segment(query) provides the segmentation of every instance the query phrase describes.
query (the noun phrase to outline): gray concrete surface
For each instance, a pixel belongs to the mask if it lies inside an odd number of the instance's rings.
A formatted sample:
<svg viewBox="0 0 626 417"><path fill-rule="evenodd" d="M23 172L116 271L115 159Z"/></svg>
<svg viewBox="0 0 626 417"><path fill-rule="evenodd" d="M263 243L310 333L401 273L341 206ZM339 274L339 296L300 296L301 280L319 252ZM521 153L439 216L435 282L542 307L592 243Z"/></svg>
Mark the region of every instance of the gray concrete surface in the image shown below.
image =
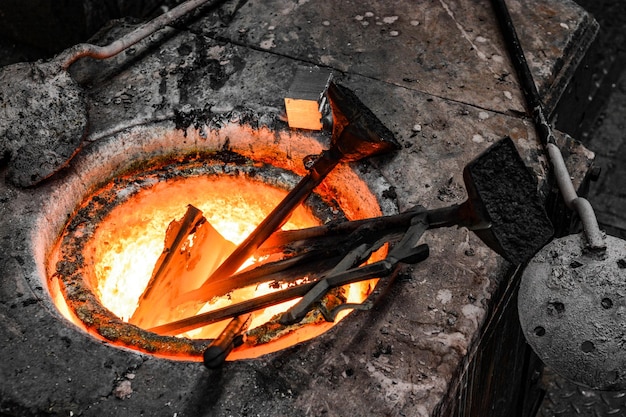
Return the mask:
<svg viewBox="0 0 626 417"><path fill-rule="evenodd" d="M227 2L220 12L173 31L157 47L135 48L120 58L123 65L114 71L95 64L107 77L84 77L89 87L90 123L88 140L69 169L43 186L28 190L0 185L3 283L0 287L2 412L20 415L149 415L153 416L306 415L433 415L471 357L489 312L497 301L493 298L509 267L466 229L451 229L427 235L432 254L428 262L409 270L377 310L359 313L319 339L261 359L231 363L222 370L211 372L194 362L175 362L112 347L65 323L51 305L43 274L46 250L73 206L66 182L88 189L94 179L86 180L81 165L87 159L97 160L103 147L119 145L119 153L141 144L130 139L147 123L175 131L170 138L185 146L209 146L204 135L214 116L231 117L235 109L246 108L262 120L280 121L283 98L299 65L325 65L337 70L339 80L352 89L397 136L404 149L394 157L376 161L374 166L394 188L397 206L402 210L419 203L432 208L462 202L465 198L461 170L468 161L502 136L510 135L540 180L546 168L532 125L520 115L521 97L485 1L420 2L413 11L380 2L315 2L271 1ZM561 60L563 51L576 52L577 36L589 28L589 17L569 1L547 1L538 3L512 2L514 17L524 26L530 59L544 94L558 98L572 60ZM584 149L574 146L570 161L573 175L579 182L590 158ZM194 113L196 120L185 137L175 117ZM91 73L88 61L82 69Z"/></svg>
<svg viewBox="0 0 626 417"><path fill-rule="evenodd" d="M587 125L580 134L579 139L590 149L596 153L596 165L602 169L599 179L591 188L589 198L596 209L599 221L608 232L616 236L626 237L626 193L624 189L626 182L626 134L624 129L626 125L626 3L612 0L578 0L578 3L592 14L600 24L600 31L591 53L595 59L589 63L595 81L598 85L597 94L592 100L600 105L599 112L591 114ZM593 108L592 103L587 104Z"/></svg>
<svg viewBox="0 0 626 417"><path fill-rule="evenodd" d="M591 188L589 198L596 210L599 222L608 233L626 238L626 83L626 71L622 71L618 79L613 81L609 99L597 123L597 129L584 143L597 154L596 163L602 170L599 179ZM626 29L626 20L624 25Z"/></svg>

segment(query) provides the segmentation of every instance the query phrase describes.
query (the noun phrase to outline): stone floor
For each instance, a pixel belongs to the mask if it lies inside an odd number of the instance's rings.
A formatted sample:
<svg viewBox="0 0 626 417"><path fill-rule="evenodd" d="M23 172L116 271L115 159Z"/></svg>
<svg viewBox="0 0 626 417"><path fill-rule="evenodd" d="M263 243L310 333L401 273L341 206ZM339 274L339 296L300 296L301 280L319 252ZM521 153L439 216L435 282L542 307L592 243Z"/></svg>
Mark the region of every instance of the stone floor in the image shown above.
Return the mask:
<svg viewBox="0 0 626 417"><path fill-rule="evenodd" d="M597 131L585 141L586 146L597 153L596 164L603 169L598 180L591 190L589 198L596 210L599 221L604 229L610 234L621 237L626 239L626 192L624 185L626 178L626 134L623 130L626 126L626 70L623 70L619 79L615 82L607 105L597 123Z"/></svg>
<svg viewBox="0 0 626 417"><path fill-rule="evenodd" d="M597 210L599 219L604 229L617 233L626 234L626 216L620 211L620 207L626 207L626 194L619 189L620 179L624 179L625 164L625 157L620 157L620 150L624 148L625 140L620 130L622 122L620 118L626 105L626 75L615 84L615 88L610 89L612 93L603 114L593 126L597 128L592 134L587 132L581 138L591 149L597 152L599 165L603 167L603 171L591 192L590 198ZM556 377L551 376L551 382L557 387L566 389L550 397L551 390L548 394L548 398L556 398L557 402L551 402L555 406L548 408L544 416L561 415L581 415L581 407L572 401L565 403L558 403L559 395L567 395L563 398L573 399L572 392L583 401L593 395L600 401L607 405L603 411L608 415L618 415L614 411L620 412L620 407L612 405L611 401L615 399L623 404L626 396L618 394L610 396L587 392L567 384ZM592 404L589 400L584 404Z"/></svg>
<svg viewBox="0 0 626 417"><path fill-rule="evenodd" d="M598 117L590 120L587 128L583 129L579 139L597 155L596 163L602 170L600 177L591 190L589 198L596 210L599 221L604 229L615 236L626 237L626 193L622 186L626 177L626 135L624 131L626 111L626 49L624 41L626 37L626 3L612 0L576 0L579 4L593 15L600 24L593 70L595 81L603 80L595 101L602 105Z"/></svg>

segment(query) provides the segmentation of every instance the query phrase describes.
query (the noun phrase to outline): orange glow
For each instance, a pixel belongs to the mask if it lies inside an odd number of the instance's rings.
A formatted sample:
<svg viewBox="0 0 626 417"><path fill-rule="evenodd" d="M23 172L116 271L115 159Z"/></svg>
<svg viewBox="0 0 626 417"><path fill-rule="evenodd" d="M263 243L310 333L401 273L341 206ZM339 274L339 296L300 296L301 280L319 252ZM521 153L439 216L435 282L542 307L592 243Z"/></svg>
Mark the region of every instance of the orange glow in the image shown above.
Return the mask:
<svg viewBox="0 0 626 417"><path fill-rule="evenodd" d="M141 190L113 208L107 216L98 222L97 230L85 245L83 252L86 263L94 270L86 276L87 283L101 304L123 320L127 322L137 307L137 303L149 280L156 262L163 250L165 233L170 222L183 216L189 203L201 210L208 221L224 238L236 245L245 239L288 192L249 177L214 175L156 181L151 187ZM293 343L307 340L324 332L334 324L318 322L309 325L293 326L281 336L262 346L242 346L234 351L228 359L251 357L281 349ZM204 306L201 313L278 290L265 283L257 286L239 289ZM319 221L308 208L302 206L296 209L283 229L301 228L319 225ZM373 288L376 280L345 286L345 295L349 303L362 302ZM264 324L296 302L293 300L255 313L249 330ZM179 335L184 338L201 339L217 337L226 324L227 320ZM72 321L77 322L76 316L70 312L63 300L58 300L62 313ZM52 288L53 295L61 292ZM193 238L186 244L193 245ZM59 285L53 279L51 285Z"/></svg>
<svg viewBox="0 0 626 417"><path fill-rule="evenodd" d="M128 320L136 308L137 302L148 282L157 259L162 252L165 232L170 222L183 216L189 203L200 209L211 225L226 239L236 244L240 243L286 194L284 191L250 179L227 176L213 176L181 179L158 183L149 190L140 193L113 209L109 216L101 222L93 238L85 249L93 255L95 276L94 289L102 304L124 320ZM307 227L320 223L307 208L299 207L293 214L285 229Z"/></svg>

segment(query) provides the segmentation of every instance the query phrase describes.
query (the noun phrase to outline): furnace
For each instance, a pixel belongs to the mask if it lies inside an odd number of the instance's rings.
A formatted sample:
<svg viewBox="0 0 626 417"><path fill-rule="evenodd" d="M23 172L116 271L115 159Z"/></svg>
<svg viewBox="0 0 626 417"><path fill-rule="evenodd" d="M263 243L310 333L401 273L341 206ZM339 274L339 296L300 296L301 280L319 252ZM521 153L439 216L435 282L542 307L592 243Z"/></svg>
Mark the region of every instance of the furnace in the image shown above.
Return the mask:
<svg viewBox="0 0 626 417"><path fill-rule="evenodd" d="M49 154L28 161L57 160L56 173L34 186L16 187L7 181L10 157L29 141L23 136L3 148L0 190L0 271L0 355L0 414L114 416L349 415L464 416L519 412L519 404L539 397L531 382L538 364L524 361L528 353L514 308L520 269L491 250L469 229L452 227L423 233L431 253L426 261L400 269L395 279L369 286L376 301L369 310L355 311L315 338L283 348L230 360L217 369L207 369L197 358L210 339L159 335L125 322L129 313L110 306L97 289L95 265L68 259L56 269L63 256L82 256L80 251L68 252L62 241L79 243L83 231L96 234L97 226L108 227L106 217L132 200L188 178L194 193L210 177L259 181L283 194L307 173L304 163L330 146L328 134L288 128L284 104L300 67L317 67L334 72L337 83L348 87L395 136L401 149L392 154L339 164L322 182L306 205L314 221L324 225L331 218L359 219L403 213L418 205L434 210L460 204L468 199L462 170L474 158L508 135L550 206L558 208L545 181L547 164L531 123L524 116L523 100L488 2L391 2L269 1L224 1L107 61L80 60L68 72L83 88L89 120L79 148L68 163ZM570 1L510 2L548 113L555 114L598 26L591 16ZM102 326L87 333L84 321L67 320L83 308L80 291L64 316L51 297L63 295L59 273L82 274ZM560 132L556 135L577 188L583 184L594 155ZM194 204L208 220L212 214L199 203L187 201L160 223L164 226L184 215L187 204ZM150 258L158 257L166 237L162 234ZM113 24L113 40L129 28ZM27 182L34 179L28 170L19 171ZM108 32L93 41L106 45ZM138 338L159 344L138 346Z"/></svg>
<svg viewBox="0 0 626 417"><path fill-rule="evenodd" d="M171 312L154 321L136 319L138 304L164 246L167 228L171 221L182 219L189 204L197 208L217 234L208 240L195 259L186 265L188 269L200 264L186 291L195 290L209 274L267 215L297 183L298 177L290 168L302 174L307 168L282 153L281 143L300 142L299 155L319 148L325 135L257 129L235 123L213 132L189 149L178 149L179 154L168 154L165 147L159 156L139 153L126 168L117 166L120 174L105 181L99 177L81 177L81 183L90 178L97 189L85 196L72 211L70 219L48 262L49 281L53 298L66 318L88 331L111 342L160 356L185 359L199 358L211 339L218 337L228 321L223 321L188 332L179 332L177 338L151 333L149 329L186 316L176 314L177 301L157 307ZM284 226L285 230L315 226L331 221L372 217L382 213L375 195L360 174L345 166L322 194L314 194L306 206L298 207ZM262 330L274 316L292 304L271 307L255 315L251 327L257 335L271 333L276 336L255 337L235 352L234 357L252 357L286 346L279 335L293 341L303 341L328 329L330 325L319 314L298 325L280 329ZM295 276L281 284L270 277L258 279L255 285L233 291L225 291L218 300L210 300L201 311L208 311L271 292L305 277ZM374 289L376 280L346 286L340 293L345 303L362 303ZM157 126L139 127L145 146L157 148L164 141ZM182 136L180 132L163 132L167 140L191 140ZM107 158L116 159L115 148L104 147ZM224 148L224 132L228 132L228 149ZM106 142L117 143L121 138L115 137ZM181 273L173 279L185 279ZM380 258L380 254L373 257L372 262ZM300 329L310 323L310 329Z"/></svg>

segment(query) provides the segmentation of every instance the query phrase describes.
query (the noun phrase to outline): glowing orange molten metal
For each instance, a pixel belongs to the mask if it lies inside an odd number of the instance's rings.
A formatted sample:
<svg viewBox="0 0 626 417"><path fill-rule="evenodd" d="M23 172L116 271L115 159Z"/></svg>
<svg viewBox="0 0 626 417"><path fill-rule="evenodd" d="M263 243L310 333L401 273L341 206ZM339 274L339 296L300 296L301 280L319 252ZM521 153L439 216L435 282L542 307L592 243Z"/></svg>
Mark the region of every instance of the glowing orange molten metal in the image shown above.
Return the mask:
<svg viewBox="0 0 626 417"><path fill-rule="evenodd" d="M215 252L225 252L224 257L252 231L283 198L288 192L245 176L213 175L170 179L166 181L157 181L149 187L133 194L122 203L117 205L98 223L97 228L83 249L85 263L91 265L92 272L85 277L87 284L102 305L124 321L128 321L138 307L138 301L151 277L156 262L163 250L166 230L172 220L181 218L190 204L200 209L207 220L227 241L226 248L212 247ZM266 331L259 337L258 328L299 300L294 300L254 312L249 332L258 329L250 344L245 344L232 352L228 359L252 357L283 348L291 344L310 339L329 329L333 324L318 320L285 329L277 329L273 324L265 341ZM206 304L201 312L208 311L281 289L267 282L259 285L235 290ZM308 208L300 206L282 229L302 228L316 226L321 223ZM362 302L374 287L376 279L346 286L343 291L347 302L355 303ZM229 320L178 335L190 339L208 339L217 337ZM64 315L77 324L81 324L76 312L70 312L60 299L60 291L55 291L56 281L52 279L51 288ZM195 243L192 237L184 244L190 246ZM199 276L198 286L207 276ZM244 268L255 260L251 259Z"/></svg>
<svg viewBox="0 0 626 417"><path fill-rule="evenodd" d="M95 289L103 305L124 320L128 320L136 308L138 299L146 287L157 259L162 252L165 232L170 222L183 216L189 203L201 210L208 221L225 239L238 245L287 193L264 183L240 177L218 176L180 179L157 184L148 192L143 192L112 210L109 216L102 222L87 249L93 251L95 263L94 268L97 280ZM318 225L319 221L307 208L299 207L285 226L286 229ZM217 247L213 249L217 252L221 249ZM207 277L199 277L201 282Z"/></svg>

